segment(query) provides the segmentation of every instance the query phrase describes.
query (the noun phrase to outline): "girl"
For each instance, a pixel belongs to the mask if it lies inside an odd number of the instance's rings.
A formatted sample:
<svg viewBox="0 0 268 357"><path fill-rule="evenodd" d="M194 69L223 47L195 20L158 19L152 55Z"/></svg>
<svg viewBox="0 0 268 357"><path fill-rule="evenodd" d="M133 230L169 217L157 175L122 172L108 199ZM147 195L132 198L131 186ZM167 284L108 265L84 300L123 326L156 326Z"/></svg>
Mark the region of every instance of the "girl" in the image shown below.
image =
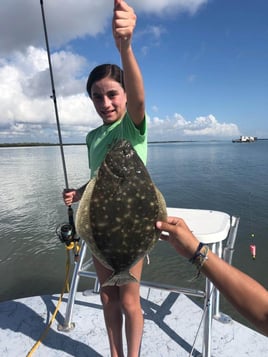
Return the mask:
<svg viewBox="0 0 268 357"><path fill-rule="evenodd" d="M136 16L132 8L124 0L114 0L114 13L112 25L115 43L120 53L123 72L117 65L106 64L98 66L90 73L87 84L87 89L89 96L92 100L96 110L103 122L101 126L89 133L86 140L88 149L89 165L91 172L91 178L95 175L107 152L116 139L123 138L129 140L145 164L147 157L147 132L146 125L143 81L141 73L131 46L132 37L136 22ZM139 355L143 326L143 319L140 301L139 283L129 283L122 286L115 286L103 287L100 292L106 326L108 334L112 357L123 357L122 333L123 313L125 317L125 330L127 343L128 357L135 357ZM69 206L74 202L80 201L86 185L78 189L65 190L63 194L65 204ZM97 259L93 257L96 272L101 285L111 275L111 271L104 267ZM131 269L131 273L140 281L142 271L143 261L141 260Z"/></svg>

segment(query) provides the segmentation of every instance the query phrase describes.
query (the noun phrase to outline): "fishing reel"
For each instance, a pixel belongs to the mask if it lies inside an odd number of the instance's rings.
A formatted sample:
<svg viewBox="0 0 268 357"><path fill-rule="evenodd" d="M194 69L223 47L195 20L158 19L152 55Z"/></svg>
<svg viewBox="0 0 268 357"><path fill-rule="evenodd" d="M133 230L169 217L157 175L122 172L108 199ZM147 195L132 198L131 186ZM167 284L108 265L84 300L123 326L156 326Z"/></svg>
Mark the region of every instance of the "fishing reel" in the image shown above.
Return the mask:
<svg viewBox="0 0 268 357"><path fill-rule="evenodd" d="M61 242L66 244L66 246L68 246L72 243L77 241L80 240L76 238L75 231L74 227L69 223L62 223L64 224L60 224L56 229L56 233Z"/></svg>

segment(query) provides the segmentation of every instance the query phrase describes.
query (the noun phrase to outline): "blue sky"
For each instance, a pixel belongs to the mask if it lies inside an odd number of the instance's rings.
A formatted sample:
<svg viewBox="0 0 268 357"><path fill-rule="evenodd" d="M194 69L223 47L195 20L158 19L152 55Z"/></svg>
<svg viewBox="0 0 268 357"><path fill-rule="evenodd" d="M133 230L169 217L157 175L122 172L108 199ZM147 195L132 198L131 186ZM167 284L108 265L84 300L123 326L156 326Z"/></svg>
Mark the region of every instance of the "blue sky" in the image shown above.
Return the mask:
<svg viewBox="0 0 268 357"><path fill-rule="evenodd" d="M133 43L133 47L144 76L149 132L149 140L230 140L241 135L251 135L268 139L268 2L264 0L130 0L129 4L134 7L138 17ZM0 37L0 143L30 141L57 142L58 138L53 102L50 98L51 88L42 22L40 2L35 0L2 0L0 10L0 31L6 35ZM84 142L87 132L101 123L85 91L85 85L88 74L95 65L106 62L120 63L119 55L115 47L111 33L112 0L84 1L43 0L51 50L55 84L63 142Z"/></svg>

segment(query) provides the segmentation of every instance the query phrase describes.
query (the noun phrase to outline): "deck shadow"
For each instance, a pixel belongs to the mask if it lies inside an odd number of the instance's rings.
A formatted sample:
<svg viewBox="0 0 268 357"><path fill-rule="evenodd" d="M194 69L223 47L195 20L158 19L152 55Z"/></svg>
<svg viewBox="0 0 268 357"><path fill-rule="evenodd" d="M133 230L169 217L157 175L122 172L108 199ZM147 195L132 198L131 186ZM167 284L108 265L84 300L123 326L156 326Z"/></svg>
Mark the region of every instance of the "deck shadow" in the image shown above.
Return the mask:
<svg viewBox="0 0 268 357"><path fill-rule="evenodd" d="M164 322L165 317L171 314L171 308L176 301L180 295L180 293L170 292L161 305L159 305L147 299L141 298L142 307L144 311L144 318L152 321L164 332L169 336L169 338L176 342L179 346L189 353L190 353L192 349L192 345L191 345L180 336L171 328ZM194 349L192 353L192 357L200 356L200 351Z"/></svg>
<svg viewBox="0 0 268 357"><path fill-rule="evenodd" d="M38 341L40 337L47 325L49 318L56 308L52 301L53 299L50 295L42 297L47 309L47 322L40 315L23 303L18 301L11 301L0 303L0 315L1 313L0 326L1 329L8 329L15 332L24 334L35 341ZM47 335L42 342L42 344L52 349L64 352L75 357L79 356L84 357L88 356L95 357L99 357L103 356L88 345L78 340L72 339L69 335L50 329ZM59 321L63 322L63 317L59 315L60 317Z"/></svg>

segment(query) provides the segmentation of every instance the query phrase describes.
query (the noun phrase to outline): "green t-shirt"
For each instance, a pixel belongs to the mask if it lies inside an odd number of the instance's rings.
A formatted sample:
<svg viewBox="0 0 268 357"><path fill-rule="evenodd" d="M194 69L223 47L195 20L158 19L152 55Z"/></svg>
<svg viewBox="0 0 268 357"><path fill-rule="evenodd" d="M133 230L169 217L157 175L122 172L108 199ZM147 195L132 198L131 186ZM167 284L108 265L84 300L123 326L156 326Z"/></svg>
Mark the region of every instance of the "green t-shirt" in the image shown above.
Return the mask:
<svg viewBox="0 0 268 357"><path fill-rule="evenodd" d="M117 140L122 138L128 140L132 145L143 162L146 164L147 158L147 133L146 116L144 119L142 124L140 128L137 128L130 118L127 112L122 119L117 121L110 125L103 125L89 132L86 138L86 142L88 150L89 167L91 171L91 178L95 176L108 151Z"/></svg>

